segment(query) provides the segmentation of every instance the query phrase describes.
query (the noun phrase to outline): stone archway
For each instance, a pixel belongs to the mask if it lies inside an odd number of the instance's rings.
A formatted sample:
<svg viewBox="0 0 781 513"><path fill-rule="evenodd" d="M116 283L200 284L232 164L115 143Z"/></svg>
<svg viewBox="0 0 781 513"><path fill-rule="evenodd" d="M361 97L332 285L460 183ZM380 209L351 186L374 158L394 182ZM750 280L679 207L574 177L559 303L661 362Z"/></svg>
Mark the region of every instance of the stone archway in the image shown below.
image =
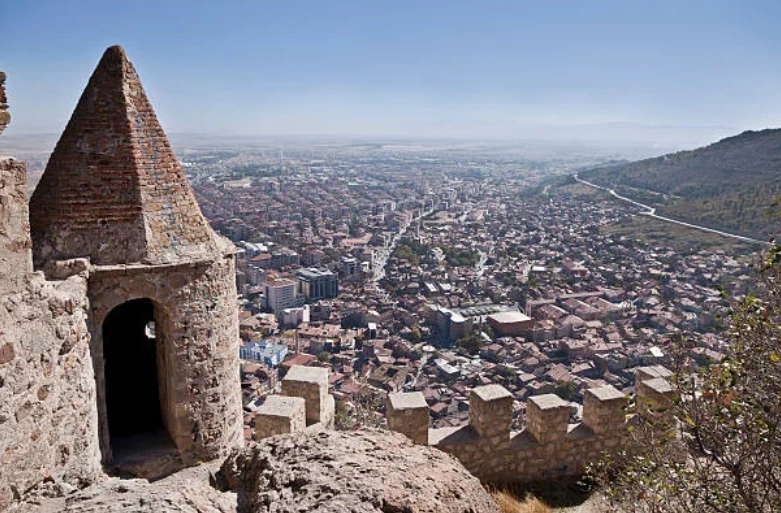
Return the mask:
<svg viewBox="0 0 781 513"><path fill-rule="evenodd" d="M106 419L113 462L119 468L147 460L153 454L176 451L168 430L169 408L167 379L166 330L164 316L161 308L149 298L128 300L113 308L104 319L101 329L103 347Z"/></svg>

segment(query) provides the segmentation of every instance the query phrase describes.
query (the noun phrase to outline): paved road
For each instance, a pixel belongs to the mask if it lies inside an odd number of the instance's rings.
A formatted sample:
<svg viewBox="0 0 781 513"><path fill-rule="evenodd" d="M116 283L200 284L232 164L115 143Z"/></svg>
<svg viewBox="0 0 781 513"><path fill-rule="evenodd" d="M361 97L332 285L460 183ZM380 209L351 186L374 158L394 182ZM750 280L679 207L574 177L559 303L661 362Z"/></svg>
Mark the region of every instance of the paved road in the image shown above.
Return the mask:
<svg viewBox="0 0 781 513"><path fill-rule="evenodd" d="M381 287L379 283L385 276L385 267L390 256L400 239L407 230L421 219L433 213L435 208L431 208L413 219L399 230L393 237L390 243L384 247L375 251L375 256L372 263L373 271L372 281L376 289L388 297L387 292Z"/></svg>
<svg viewBox="0 0 781 513"><path fill-rule="evenodd" d="M642 208L645 210L642 214L653 218L691 228L720 235L725 237L732 238L746 242L764 245L770 245L769 242L739 235L703 226L674 219L656 214L656 208L641 203L616 193L614 189L609 189L584 180L578 177L577 173L572 176L579 182L589 186L595 188L609 192L612 196Z"/></svg>

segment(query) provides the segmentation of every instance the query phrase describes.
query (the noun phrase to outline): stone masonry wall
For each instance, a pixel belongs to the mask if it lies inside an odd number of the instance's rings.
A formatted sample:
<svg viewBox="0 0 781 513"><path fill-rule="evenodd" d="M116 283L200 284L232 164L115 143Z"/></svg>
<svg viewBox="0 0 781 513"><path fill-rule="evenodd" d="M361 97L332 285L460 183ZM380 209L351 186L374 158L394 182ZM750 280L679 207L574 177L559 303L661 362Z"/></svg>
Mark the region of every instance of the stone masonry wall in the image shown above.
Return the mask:
<svg viewBox="0 0 781 513"><path fill-rule="evenodd" d="M16 293L0 294L0 512L16 497L47 477L75 485L88 483L101 472L95 404L95 385L87 325L86 279L81 275L59 282L47 282L38 274L27 274L25 285Z"/></svg>
<svg viewBox="0 0 781 513"><path fill-rule="evenodd" d="M32 271L31 246L29 233L28 210L26 190L26 171L24 163L10 158L0 159L0 278L0 294L6 293L20 289L26 275Z"/></svg>
<svg viewBox="0 0 781 513"><path fill-rule="evenodd" d="M4 72L0 71L0 135L5 128L10 122L10 115L7 109L7 102L5 90L4 85L6 77Z"/></svg>
<svg viewBox="0 0 781 513"><path fill-rule="evenodd" d="M427 443L456 457L469 471L482 480L495 483L507 483L551 480L582 475L587 465L598 461L604 453L618 450L626 444L628 436L626 411L627 397L610 385L586 391L583 408L583 423L567 424L572 406L553 394L532 396L527 403L526 427L518 432L511 432L512 395L498 384L473 389L470 399L470 423L466 426L428 430L428 440L420 442L420 431L428 426L428 409L420 392L393 394L389 400L396 407L388 409L388 423L391 428L406 434L420 443ZM670 397L642 398L653 402L666 401ZM640 386L637 393L643 394L645 388Z"/></svg>
<svg viewBox="0 0 781 513"><path fill-rule="evenodd" d="M109 436L106 413L103 356L102 323L113 308L131 299L150 298L163 314L156 324L160 340L165 346L161 388L167 400L162 409L164 421L185 465L224 456L231 448L241 445L243 439L238 350L239 342L233 255L229 254L219 260L168 266L112 266L94 267L90 276L89 291L91 305L90 326L97 387L101 445L105 461L110 460Z"/></svg>
<svg viewBox="0 0 781 513"><path fill-rule="evenodd" d="M312 431L329 430L334 428L335 416L335 401L333 396L328 393L329 370L325 368L300 366L296 365L291 367L282 382L282 395L269 395L265 402L255 413L255 440L286 433L296 433L308 430Z"/></svg>
<svg viewBox="0 0 781 513"><path fill-rule="evenodd" d="M81 485L92 481L100 472L93 368L90 356L87 314L86 274L76 275L65 281L51 282L32 270L27 198L25 190L26 174L24 164L11 158L0 159L0 512L15 498L46 478ZM6 75L0 73L0 133L10 119L5 110L5 95L1 85Z"/></svg>

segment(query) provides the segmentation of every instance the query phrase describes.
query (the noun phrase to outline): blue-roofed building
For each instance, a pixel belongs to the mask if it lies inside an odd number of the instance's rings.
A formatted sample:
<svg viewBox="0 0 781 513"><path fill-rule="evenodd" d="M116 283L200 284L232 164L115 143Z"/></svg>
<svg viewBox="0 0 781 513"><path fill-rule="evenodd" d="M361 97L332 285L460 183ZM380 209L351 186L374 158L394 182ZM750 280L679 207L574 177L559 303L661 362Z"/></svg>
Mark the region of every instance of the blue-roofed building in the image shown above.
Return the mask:
<svg viewBox="0 0 781 513"><path fill-rule="evenodd" d="M288 352L288 347L283 344L279 344L262 341L252 341L240 347L240 358L246 360L255 361L266 364L270 367L274 367L280 364L285 358Z"/></svg>

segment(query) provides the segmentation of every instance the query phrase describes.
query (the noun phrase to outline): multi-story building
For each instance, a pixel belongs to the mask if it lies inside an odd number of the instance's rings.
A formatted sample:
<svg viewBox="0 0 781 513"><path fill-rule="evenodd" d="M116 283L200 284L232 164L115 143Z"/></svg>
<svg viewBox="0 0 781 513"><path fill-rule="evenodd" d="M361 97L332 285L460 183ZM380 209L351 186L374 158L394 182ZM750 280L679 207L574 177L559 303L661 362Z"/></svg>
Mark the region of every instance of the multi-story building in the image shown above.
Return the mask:
<svg viewBox="0 0 781 513"><path fill-rule="evenodd" d="M307 301L315 301L320 299L337 297L338 293L338 278L332 271L314 268L300 269L296 274L298 282L298 291L305 297Z"/></svg>
<svg viewBox="0 0 781 513"><path fill-rule="evenodd" d="M277 278L266 281L264 285L265 293L265 300L266 306L276 314L280 314L285 308L290 308L298 305L297 295L297 282L284 278Z"/></svg>
<svg viewBox="0 0 781 513"><path fill-rule="evenodd" d="M358 268L358 263L356 257L345 255L340 258L339 269L341 275L347 277L351 276L355 274Z"/></svg>
<svg viewBox="0 0 781 513"><path fill-rule="evenodd" d="M271 268L279 270L278 269L289 266L299 266L300 256L294 251L287 249L279 249L271 253Z"/></svg>

